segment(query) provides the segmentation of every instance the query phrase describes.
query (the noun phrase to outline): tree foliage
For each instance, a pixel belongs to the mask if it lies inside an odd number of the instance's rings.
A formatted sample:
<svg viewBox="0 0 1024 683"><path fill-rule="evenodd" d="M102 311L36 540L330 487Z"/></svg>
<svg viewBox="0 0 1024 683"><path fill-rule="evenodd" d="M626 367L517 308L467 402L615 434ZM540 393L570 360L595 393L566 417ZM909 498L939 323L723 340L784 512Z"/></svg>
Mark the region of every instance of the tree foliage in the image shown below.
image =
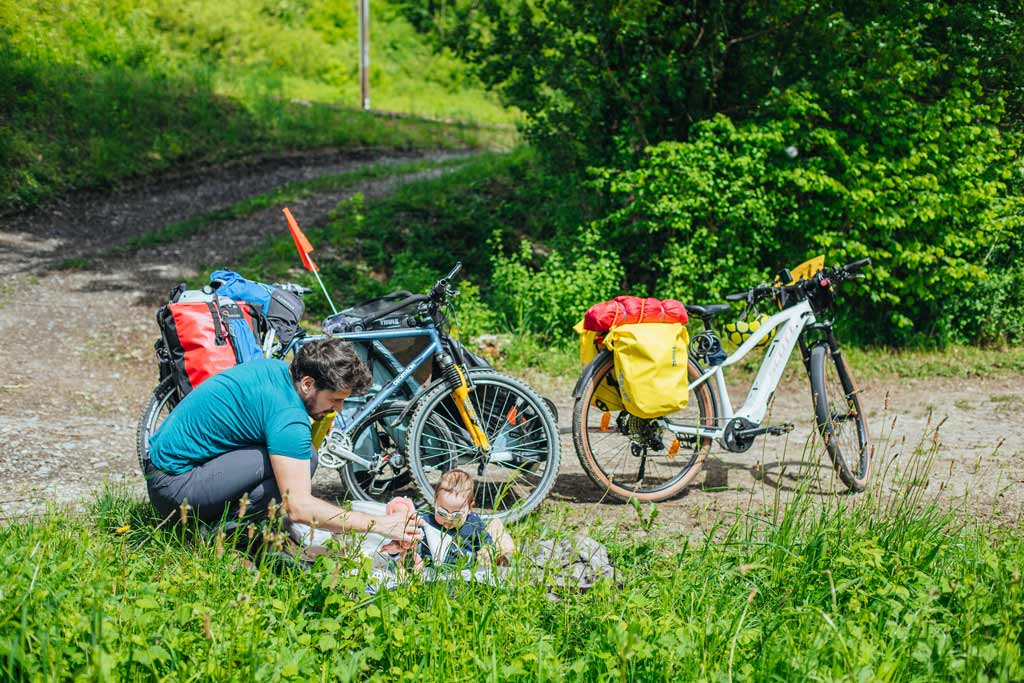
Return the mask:
<svg viewBox="0 0 1024 683"><path fill-rule="evenodd" d="M474 63L483 81L529 115L526 133L552 165L572 170L590 168L612 209L596 223L604 243L618 254L626 274L622 286L663 296L710 297L751 285L779 268L823 251L831 263L870 255L877 264L853 308L855 328L865 340L894 342L1020 339L1021 234L1024 229L1020 151L1024 119L1024 9L1020 0L985 0L973 3L933 2L637 2L633 0L456 0L409 12L413 22Z"/></svg>

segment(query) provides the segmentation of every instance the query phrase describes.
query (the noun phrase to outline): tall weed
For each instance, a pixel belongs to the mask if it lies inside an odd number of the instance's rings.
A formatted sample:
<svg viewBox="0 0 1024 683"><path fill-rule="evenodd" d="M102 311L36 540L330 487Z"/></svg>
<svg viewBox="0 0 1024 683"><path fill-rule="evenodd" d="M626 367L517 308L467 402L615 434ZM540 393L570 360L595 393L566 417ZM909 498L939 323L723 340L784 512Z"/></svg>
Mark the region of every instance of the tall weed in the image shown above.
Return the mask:
<svg viewBox="0 0 1024 683"><path fill-rule="evenodd" d="M111 680L202 675L207 680L304 680L318 676L347 680L794 680L1015 680L1024 675L1022 649L1024 544L1017 533L939 506L928 494L929 462L941 444L937 425L909 445L884 431L877 439L875 486L860 497L829 493L831 478L816 479L818 441L807 444L797 493L784 506L771 494L711 526L704 536L680 536L659 524L656 509L644 509L635 527L594 524L589 532L607 545L618 575L585 593L550 589L537 580L500 588L470 584L411 584L367 598L365 565L350 555L321 558L308 572L287 568L268 554L254 563L233 549L228 535L185 533L182 525L156 519L147 507L116 491L102 496L86 515L61 512L0 528L0 566L6 579L0 593L0 670L8 680L95 678ZM512 529L519 544L571 534L559 507Z"/></svg>

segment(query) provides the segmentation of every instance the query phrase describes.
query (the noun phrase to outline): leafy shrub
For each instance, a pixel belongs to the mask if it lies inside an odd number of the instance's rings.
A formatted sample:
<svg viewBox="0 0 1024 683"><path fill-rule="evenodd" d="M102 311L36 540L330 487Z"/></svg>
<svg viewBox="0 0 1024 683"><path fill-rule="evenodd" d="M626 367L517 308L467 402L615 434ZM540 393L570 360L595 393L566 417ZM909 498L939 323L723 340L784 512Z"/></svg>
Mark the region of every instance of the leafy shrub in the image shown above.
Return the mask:
<svg viewBox="0 0 1024 683"><path fill-rule="evenodd" d="M617 294L622 278L622 269L617 254L602 246L600 235L593 227L580 229L578 246L564 256L558 251L552 252L539 267L531 267L534 257L532 245L524 240L518 252L508 257L498 252L493 258L492 295L495 307L513 330L534 332L548 339L565 338L589 306Z"/></svg>
<svg viewBox="0 0 1024 683"><path fill-rule="evenodd" d="M993 98L1005 97L1009 124L1021 130L1024 120L1024 29L1017 0L979 0L975 2L866 3L853 0L813 3L791 0L769 3L680 2L616 0L505 0L501 2L393 0L415 26L475 65L484 83L500 92L506 101L527 113L527 135L550 158L580 166L589 164L632 166L648 146L669 140L687 140L693 124L722 112L739 121L758 115L766 98L793 88L807 89L833 97L859 99L869 106L877 89L904 90L908 73L920 68L931 70L938 89L948 85L963 65L974 65L972 80Z"/></svg>
<svg viewBox="0 0 1024 683"><path fill-rule="evenodd" d="M1020 246L1012 237L1022 230L1021 192L1020 135L1024 128L1024 24L1015 20L1020 8L1012 1L897 3L689 3L565 0L516 0L483 3L467 0L427 4L398 0L414 24L474 63L484 81L527 114L526 133L553 169L594 167L621 208L599 224L606 243L621 257L628 285L654 294L704 298L747 285L822 249L832 262L871 255L877 262L865 286L843 301L862 339L894 344L1018 340Z"/></svg>
<svg viewBox="0 0 1024 683"><path fill-rule="evenodd" d="M599 177L624 204L601 223L606 239L621 253L628 280L660 296L675 296L688 300L715 298L765 280L774 270L822 252L833 265L869 256L875 260L862 287L848 287L842 303L862 340L905 345L923 333L941 344L960 339L986 317L999 321L1019 315L1019 302L1008 294L1008 272L985 285L989 277L985 254L1009 249L1011 236L1022 227L1021 200L1007 185L1007 172L1018 152L1019 139L1000 133L998 107L983 102L979 88L962 81L945 97L925 107L896 96L851 104L848 112L866 116L876 109L875 120L838 127L813 94L790 93L773 103L772 117L737 124L720 115L696 125L689 141L664 143L650 149L647 157L635 170L601 170ZM983 307L962 304L978 287L990 292Z"/></svg>

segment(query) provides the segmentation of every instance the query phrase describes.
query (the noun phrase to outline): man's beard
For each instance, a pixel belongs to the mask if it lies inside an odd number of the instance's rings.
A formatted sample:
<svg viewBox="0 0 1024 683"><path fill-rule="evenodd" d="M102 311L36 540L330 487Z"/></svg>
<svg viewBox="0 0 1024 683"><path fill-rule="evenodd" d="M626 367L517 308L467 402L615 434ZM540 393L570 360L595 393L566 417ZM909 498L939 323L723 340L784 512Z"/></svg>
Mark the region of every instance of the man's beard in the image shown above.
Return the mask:
<svg viewBox="0 0 1024 683"><path fill-rule="evenodd" d="M321 420L330 412L329 410L323 411L320 414L314 413L314 408L316 397L316 392L314 392L312 396L300 396L308 415L315 420Z"/></svg>

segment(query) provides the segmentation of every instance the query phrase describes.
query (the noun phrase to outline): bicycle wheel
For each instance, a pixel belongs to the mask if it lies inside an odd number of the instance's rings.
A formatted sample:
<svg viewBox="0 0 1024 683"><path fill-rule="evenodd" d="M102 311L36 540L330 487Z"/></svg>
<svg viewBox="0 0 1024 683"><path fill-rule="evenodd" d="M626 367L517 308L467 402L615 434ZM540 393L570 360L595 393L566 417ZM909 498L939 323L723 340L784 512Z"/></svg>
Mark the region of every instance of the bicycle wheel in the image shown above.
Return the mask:
<svg viewBox="0 0 1024 683"><path fill-rule="evenodd" d="M486 518L499 517L506 521L515 521L532 511L549 492L557 476L560 465L560 447L556 424L544 400L520 381L498 373L477 371L470 374L473 385L469 398L491 445L489 457L485 460L473 441L445 385L438 385L420 399L411 421L410 436L410 467L414 480L427 501L433 501L436 486L443 472L457 468L466 471L476 483L474 510Z"/></svg>
<svg viewBox="0 0 1024 683"><path fill-rule="evenodd" d="M159 426L178 402L177 392L172 379L168 377L158 384L154 390L142 414L137 428L136 441L138 463L141 471L145 472L144 462L149 456L149 441Z"/></svg>
<svg viewBox="0 0 1024 683"><path fill-rule="evenodd" d="M412 480L408 467L408 454L407 445L408 421L393 424L404 410L404 405L384 405L373 412L352 429L351 435L354 452L372 462L371 468L363 468L351 461L339 469L339 474L352 499L381 502L385 503Z"/></svg>
<svg viewBox="0 0 1024 683"><path fill-rule="evenodd" d="M573 418L573 435L576 452L583 469L594 483L614 496L624 500L659 501L671 498L682 490L699 471L712 443L710 436L676 438L666 426L666 422L679 425L704 426L711 430L716 425L715 404L707 383L701 384L691 393L685 409L658 419L641 419L623 410L614 415L595 406L595 393L609 376L614 377L614 362L611 352L605 352L606 358L597 360L598 368L575 402ZM691 382L702 376L692 359L688 365L688 376Z"/></svg>
<svg viewBox="0 0 1024 683"><path fill-rule="evenodd" d="M870 469L870 452L867 428L856 387L844 358L838 353L833 353L827 342L820 342L811 349L810 377L817 427L823 439L826 450L843 484L851 491L862 491L866 486Z"/></svg>

